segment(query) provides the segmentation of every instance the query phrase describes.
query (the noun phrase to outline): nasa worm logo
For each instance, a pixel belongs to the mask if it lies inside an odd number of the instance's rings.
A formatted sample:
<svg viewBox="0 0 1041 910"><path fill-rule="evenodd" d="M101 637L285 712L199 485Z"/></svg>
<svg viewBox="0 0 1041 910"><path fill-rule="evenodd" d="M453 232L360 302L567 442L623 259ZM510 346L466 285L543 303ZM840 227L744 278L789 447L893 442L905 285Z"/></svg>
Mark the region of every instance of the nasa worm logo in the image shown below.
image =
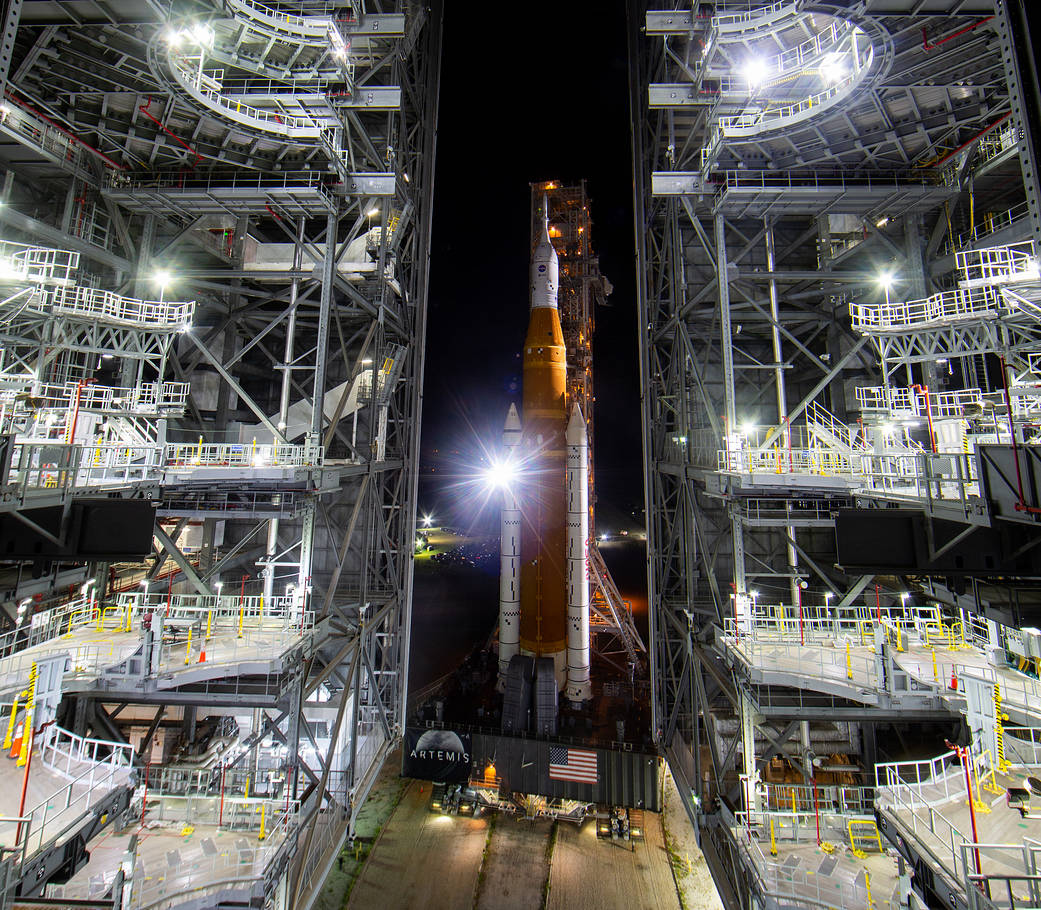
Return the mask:
<svg viewBox="0 0 1041 910"><path fill-rule="evenodd" d="M546 271L546 266L541 264L538 267L539 274L540 273L542 273Z"/></svg>

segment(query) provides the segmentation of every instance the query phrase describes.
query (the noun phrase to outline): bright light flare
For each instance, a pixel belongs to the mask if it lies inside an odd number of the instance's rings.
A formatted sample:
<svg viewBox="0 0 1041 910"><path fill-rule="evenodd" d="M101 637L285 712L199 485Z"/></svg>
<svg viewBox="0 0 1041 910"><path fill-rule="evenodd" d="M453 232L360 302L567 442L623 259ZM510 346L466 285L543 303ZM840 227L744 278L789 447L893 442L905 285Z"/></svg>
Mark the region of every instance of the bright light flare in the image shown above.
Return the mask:
<svg viewBox="0 0 1041 910"><path fill-rule="evenodd" d="M159 287L164 288L169 286L172 282L172 275L170 271L166 269L159 269L154 273L153 278L154 281Z"/></svg>
<svg viewBox="0 0 1041 910"><path fill-rule="evenodd" d="M515 465L509 459L499 461L493 461L483 473L485 482L491 489L505 489L511 486L516 479L518 473Z"/></svg>
<svg viewBox="0 0 1041 910"><path fill-rule="evenodd" d="M895 279L892 272L887 271L880 274L877 279L880 286L887 292L891 290L894 284Z"/></svg>
<svg viewBox="0 0 1041 910"><path fill-rule="evenodd" d="M205 48L212 48L215 38L214 29L205 23L199 22L179 29L175 28L169 28L163 34L163 39L171 48L176 49L186 42Z"/></svg>
<svg viewBox="0 0 1041 910"><path fill-rule="evenodd" d="M846 74L846 68L841 55L834 53L826 56L820 67L820 75L827 84L832 85L837 84Z"/></svg>
<svg viewBox="0 0 1041 910"><path fill-rule="evenodd" d="M750 58L745 64L742 70L742 74L750 87L754 88L763 84L769 74L769 67L765 61L759 58Z"/></svg>

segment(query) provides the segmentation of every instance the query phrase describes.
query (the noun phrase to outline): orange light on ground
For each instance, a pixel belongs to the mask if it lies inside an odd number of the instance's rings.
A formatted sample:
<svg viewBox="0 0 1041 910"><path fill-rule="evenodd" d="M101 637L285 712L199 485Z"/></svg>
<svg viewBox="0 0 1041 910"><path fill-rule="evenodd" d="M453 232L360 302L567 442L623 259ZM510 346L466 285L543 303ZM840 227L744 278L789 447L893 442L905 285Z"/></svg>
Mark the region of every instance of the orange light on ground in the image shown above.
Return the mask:
<svg viewBox="0 0 1041 910"><path fill-rule="evenodd" d="M489 782L494 782L496 775L496 770L494 764L490 762L487 766L484 773L485 780Z"/></svg>

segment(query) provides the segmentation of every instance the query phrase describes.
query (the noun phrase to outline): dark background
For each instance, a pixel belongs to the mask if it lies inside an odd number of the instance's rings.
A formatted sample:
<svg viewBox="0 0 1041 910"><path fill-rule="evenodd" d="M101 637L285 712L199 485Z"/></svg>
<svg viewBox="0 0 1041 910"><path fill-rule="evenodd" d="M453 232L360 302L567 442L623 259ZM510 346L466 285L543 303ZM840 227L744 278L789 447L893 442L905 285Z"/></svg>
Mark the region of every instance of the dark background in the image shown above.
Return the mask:
<svg viewBox="0 0 1041 910"><path fill-rule="evenodd" d="M445 13L427 340L419 512L442 524L491 533L498 531L498 512L477 481L482 460L499 450L503 423L510 401L520 404L520 354L528 318L530 182L551 180L575 184L585 177L591 202L593 247L615 291L597 311L594 340L595 450L598 531L642 526L642 482L628 82L624 3L563 2L501 7L493 18L468 4L448 3ZM502 13L516 18L503 27Z"/></svg>

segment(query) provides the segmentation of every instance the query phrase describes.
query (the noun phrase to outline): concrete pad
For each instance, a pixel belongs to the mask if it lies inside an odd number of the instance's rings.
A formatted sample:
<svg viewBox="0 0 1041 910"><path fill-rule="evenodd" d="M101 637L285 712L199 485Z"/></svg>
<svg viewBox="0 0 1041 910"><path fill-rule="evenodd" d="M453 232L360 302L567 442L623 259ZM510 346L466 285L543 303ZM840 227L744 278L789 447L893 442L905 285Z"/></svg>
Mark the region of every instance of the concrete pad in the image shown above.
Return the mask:
<svg viewBox="0 0 1041 910"><path fill-rule="evenodd" d="M680 910L680 904L661 830L659 816L649 812L645 815L645 840L636 842L597 838L595 821L589 819L580 829L568 823L558 823L556 843L553 850L547 910L600 910L605 907L624 907L630 910Z"/></svg>
<svg viewBox="0 0 1041 910"><path fill-rule="evenodd" d="M406 791L380 836L352 890L347 907L362 910L376 907L393 908L397 910L432 910L472 906L487 835L488 820L435 814L428 811L429 785L420 793L420 787L412 785Z"/></svg>
<svg viewBox="0 0 1041 910"><path fill-rule="evenodd" d="M551 819L527 819L501 815L495 819L483 867L476 905L477 910L527 910L540 906L549 868L547 855L552 827Z"/></svg>

